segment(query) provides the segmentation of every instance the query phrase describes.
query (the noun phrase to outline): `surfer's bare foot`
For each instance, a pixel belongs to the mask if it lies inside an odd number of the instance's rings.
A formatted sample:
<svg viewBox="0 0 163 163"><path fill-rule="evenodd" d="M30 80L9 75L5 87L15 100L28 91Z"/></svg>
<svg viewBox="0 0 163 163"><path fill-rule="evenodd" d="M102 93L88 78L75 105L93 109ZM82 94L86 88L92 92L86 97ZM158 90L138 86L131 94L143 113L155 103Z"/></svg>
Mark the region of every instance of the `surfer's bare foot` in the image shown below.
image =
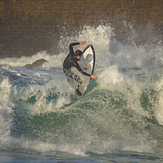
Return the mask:
<svg viewBox="0 0 163 163"><path fill-rule="evenodd" d="M91 78L96 79L98 78L94 75L91 75Z"/></svg>
<svg viewBox="0 0 163 163"><path fill-rule="evenodd" d="M87 41L84 41L80 42L80 45L84 45L86 42Z"/></svg>

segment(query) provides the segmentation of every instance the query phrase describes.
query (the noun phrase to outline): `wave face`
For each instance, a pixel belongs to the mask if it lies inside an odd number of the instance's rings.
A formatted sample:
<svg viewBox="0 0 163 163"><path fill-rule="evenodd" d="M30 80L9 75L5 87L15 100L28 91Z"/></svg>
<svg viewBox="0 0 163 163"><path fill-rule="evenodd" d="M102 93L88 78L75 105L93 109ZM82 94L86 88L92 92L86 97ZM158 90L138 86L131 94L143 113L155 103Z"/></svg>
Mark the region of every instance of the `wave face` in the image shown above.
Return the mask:
<svg viewBox="0 0 163 163"><path fill-rule="evenodd" d="M60 53L53 56L45 52L41 52L31 57L11 58L0 59L0 71L1 75L0 80L0 151L13 151L21 153L40 153L44 155L48 154L65 153L87 156L92 153L99 154L128 151L157 154L162 154L163 124L163 91L162 46L152 46L132 47L118 42L113 38L114 34L111 27L101 25L96 28L85 26L76 37L61 37L58 47L60 49ZM82 41L87 40L87 44L93 44L96 55L95 71L94 72L98 78L97 80L92 80L84 96L77 98L73 87L68 81L62 70L62 63L68 52L69 43ZM48 62L44 63L42 68L38 69L29 69L23 66L42 58L46 59ZM84 50L85 46L76 46L75 49Z"/></svg>

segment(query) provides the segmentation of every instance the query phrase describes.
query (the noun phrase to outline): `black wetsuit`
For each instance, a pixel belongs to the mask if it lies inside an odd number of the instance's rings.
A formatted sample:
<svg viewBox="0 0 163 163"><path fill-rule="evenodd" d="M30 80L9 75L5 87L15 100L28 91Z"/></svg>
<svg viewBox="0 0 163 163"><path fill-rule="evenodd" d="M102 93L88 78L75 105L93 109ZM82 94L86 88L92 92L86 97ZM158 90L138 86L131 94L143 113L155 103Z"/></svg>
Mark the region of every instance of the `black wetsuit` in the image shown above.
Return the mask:
<svg viewBox="0 0 163 163"><path fill-rule="evenodd" d="M68 55L65 59L63 63L63 70L66 75L69 76L74 79L80 84L82 83L82 82L79 76L78 76L71 71L71 68L74 67L81 73L84 75L91 77L90 76L92 75L88 74L82 70L77 62L78 60L79 59L75 58L74 53L73 46L77 45L81 45L78 43L71 43L69 46L69 51L70 51Z"/></svg>

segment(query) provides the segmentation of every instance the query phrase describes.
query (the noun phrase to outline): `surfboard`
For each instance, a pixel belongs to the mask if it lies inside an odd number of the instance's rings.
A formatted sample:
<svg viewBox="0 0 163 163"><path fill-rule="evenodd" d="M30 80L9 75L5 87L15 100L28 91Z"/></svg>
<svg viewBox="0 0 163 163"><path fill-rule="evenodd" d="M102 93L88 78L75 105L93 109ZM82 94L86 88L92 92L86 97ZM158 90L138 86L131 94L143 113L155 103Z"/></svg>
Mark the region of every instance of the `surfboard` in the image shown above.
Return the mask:
<svg viewBox="0 0 163 163"><path fill-rule="evenodd" d="M79 65L83 71L87 73L92 75L94 70L95 62L95 52L93 47L91 44L89 45L84 49L83 54L79 61L78 62ZM76 93L78 96L82 96L85 92L86 91L91 79L91 77L87 76L84 75L80 73L79 75L81 79L82 83L83 84L78 85L76 91Z"/></svg>

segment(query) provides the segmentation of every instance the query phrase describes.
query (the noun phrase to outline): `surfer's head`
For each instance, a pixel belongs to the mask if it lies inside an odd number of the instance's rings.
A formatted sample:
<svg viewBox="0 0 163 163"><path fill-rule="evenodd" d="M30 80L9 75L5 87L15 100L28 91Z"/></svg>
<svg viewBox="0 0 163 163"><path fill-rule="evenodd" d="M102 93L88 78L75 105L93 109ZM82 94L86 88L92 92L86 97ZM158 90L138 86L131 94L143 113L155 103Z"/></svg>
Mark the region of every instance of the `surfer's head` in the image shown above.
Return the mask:
<svg viewBox="0 0 163 163"><path fill-rule="evenodd" d="M83 53L81 52L83 51L78 50L74 52L76 53L74 54L75 58L80 59Z"/></svg>

